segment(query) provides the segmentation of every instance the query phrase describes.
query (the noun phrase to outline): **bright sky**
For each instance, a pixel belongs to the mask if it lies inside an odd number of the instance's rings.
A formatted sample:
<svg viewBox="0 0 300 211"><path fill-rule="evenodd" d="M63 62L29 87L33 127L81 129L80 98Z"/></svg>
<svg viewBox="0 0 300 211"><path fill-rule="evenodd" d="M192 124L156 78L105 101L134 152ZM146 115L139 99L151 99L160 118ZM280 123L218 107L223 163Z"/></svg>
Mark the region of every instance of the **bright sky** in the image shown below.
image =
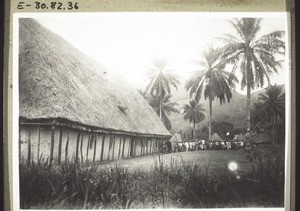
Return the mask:
<svg viewBox="0 0 300 211"><path fill-rule="evenodd" d="M223 33L233 33L234 31L228 21L232 18L237 16L242 18L241 14L227 13L228 14L212 13L82 13L62 15L51 14L35 17L41 24L65 39L78 49L107 67L112 70L121 74L137 88L145 88L146 71L152 66L152 62L154 58L162 58L166 60L170 67L177 74L185 80L191 72L199 68L194 61L201 58L201 52L204 47L213 42L214 38L222 36ZM274 13L269 14L263 13L264 18L261 30L259 35L269 33L275 30L286 30L286 17L284 14ZM277 76L272 77L272 83L283 84L285 81L284 67ZM246 93L242 92L237 87L237 92Z"/></svg>

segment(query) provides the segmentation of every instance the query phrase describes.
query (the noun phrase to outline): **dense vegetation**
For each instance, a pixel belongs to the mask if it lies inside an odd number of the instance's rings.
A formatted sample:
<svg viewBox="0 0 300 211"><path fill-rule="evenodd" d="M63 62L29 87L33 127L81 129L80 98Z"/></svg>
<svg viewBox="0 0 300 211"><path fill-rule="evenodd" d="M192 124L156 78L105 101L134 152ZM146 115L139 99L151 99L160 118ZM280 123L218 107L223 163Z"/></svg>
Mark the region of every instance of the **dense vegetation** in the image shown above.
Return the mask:
<svg viewBox="0 0 300 211"><path fill-rule="evenodd" d="M137 170L129 171L116 165L111 168L101 170L94 166L85 167L67 163L58 167L48 168L47 164L26 166L26 164L20 164L20 200L21 208L42 208L87 209L100 208L104 209L119 208L167 208L174 207L178 208L225 207L274 207L283 206L284 192L284 155L282 149L275 146L266 151L256 150L249 153L249 160L254 164L252 173L238 172L231 172L225 168L220 168L212 171L209 165L202 169L194 163L178 162L173 161L166 163L159 156L154 168L149 171Z"/></svg>

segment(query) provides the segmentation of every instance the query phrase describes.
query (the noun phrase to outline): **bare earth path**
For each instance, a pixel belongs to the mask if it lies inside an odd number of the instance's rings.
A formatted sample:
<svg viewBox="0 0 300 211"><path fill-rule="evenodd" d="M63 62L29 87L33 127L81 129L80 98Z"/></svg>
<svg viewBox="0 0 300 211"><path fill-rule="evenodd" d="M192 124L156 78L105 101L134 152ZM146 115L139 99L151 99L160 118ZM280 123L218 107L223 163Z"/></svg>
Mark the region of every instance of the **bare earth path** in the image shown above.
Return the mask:
<svg viewBox="0 0 300 211"><path fill-rule="evenodd" d="M247 153L241 150L206 150L204 151L195 151L174 153L164 154L158 154L121 160L116 161L112 161L105 163L100 164L98 167L100 169L110 168L116 165L123 168L127 168L130 171L139 169L146 171L150 170L158 160L160 157L165 165L169 165L171 162L176 163L182 163L182 162L186 163L188 162L193 164L194 162L202 168L204 168L209 165L209 169L222 168L226 168L227 163L232 160L239 162L239 169L245 171L251 171L251 164L247 159Z"/></svg>

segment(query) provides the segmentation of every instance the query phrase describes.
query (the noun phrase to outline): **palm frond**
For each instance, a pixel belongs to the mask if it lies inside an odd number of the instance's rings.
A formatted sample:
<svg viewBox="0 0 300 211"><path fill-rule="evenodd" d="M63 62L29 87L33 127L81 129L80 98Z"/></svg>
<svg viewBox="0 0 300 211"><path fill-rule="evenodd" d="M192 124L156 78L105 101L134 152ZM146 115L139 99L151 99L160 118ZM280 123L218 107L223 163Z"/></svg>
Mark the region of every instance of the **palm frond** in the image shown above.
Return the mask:
<svg viewBox="0 0 300 211"><path fill-rule="evenodd" d="M246 39L242 30L243 27L241 21L242 23L242 19L238 20L240 19L236 19L232 20L229 20L229 22L232 26L243 41L247 40Z"/></svg>

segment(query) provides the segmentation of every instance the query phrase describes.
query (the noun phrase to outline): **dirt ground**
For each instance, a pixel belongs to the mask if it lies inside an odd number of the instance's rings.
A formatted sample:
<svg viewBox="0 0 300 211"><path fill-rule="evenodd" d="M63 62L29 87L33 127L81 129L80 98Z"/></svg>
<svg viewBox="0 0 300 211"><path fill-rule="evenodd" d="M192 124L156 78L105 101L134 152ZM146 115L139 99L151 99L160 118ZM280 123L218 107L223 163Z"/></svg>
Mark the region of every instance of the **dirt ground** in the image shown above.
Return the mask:
<svg viewBox="0 0 300 211"><path fill-rule="evenodd" d="M155 164L160 159L162 159L165 165L170 165L170 162L179 164L183 162L186 163L188 162L193 164L195 162L199 166L204 169L208 166L210 170L218 168L226 168L228 161L236 161L239 165L239 169L246 172L251 170L251 164L247 159L247 153L241 150L206 150L204 151L195 151L174 153L164 154L158 154L121 160L113 161L102 163L98 166L98 169L102 169L114 167L116 165L123 168L127 168L128 171L136 170L139 169L145 171L151 170Z"/></svg>

